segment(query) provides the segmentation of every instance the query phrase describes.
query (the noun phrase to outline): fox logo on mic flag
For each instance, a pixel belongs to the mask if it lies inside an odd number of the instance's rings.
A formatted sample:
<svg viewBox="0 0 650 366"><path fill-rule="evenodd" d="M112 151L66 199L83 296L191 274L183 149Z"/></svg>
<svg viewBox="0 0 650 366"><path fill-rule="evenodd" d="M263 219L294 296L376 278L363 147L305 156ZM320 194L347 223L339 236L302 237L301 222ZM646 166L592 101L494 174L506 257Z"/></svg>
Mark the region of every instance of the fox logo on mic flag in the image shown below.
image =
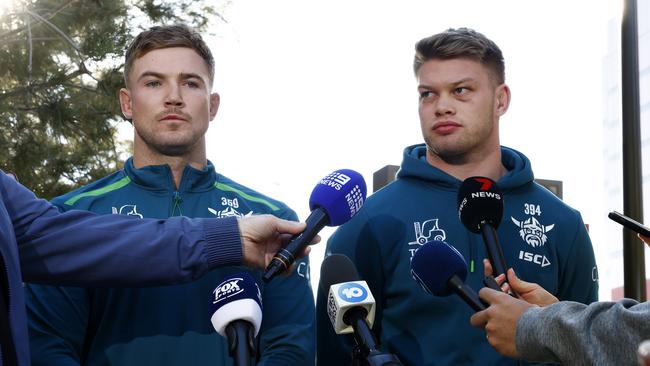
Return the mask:
<svg viewBox="0 0 650 366"><path fill-rule="evenodd" d="M211 321L216 331L220 334L225 337L225 330L227 326L231 321L239 319L249 321L254 327L256 336L259 331L262 319L262 302L260 290L255 280L246 271L235 275L229 276L216 286L212 293L209 306Z"/></svg>

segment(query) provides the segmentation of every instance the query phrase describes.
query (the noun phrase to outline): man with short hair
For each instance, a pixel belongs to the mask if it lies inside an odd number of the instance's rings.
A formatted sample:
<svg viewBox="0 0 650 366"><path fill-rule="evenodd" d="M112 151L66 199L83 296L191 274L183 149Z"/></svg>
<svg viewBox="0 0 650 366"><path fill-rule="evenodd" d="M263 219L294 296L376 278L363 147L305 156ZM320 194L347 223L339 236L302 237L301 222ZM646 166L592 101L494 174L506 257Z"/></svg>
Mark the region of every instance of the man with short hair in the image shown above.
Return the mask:
<svg viewBox="0 0 650 366"><path fill-rule="evenodd" d="M432 240L443 240L456 248L469 263L467 284L478 291L483 285L483 269L479 260L488 256L481 235L469 232L458 218L457 195L463 181L472 176L488 177L497 182L503 191L504 213L497 231L507 264L517 269L522 278L538 283L561 299L588 303L597 300L597 281L592 275L596 268L592 246L579 213L565 204L546 189L534 182L530 161L520 152L500 145L499 121L508 109L511 93L505 79L503 56L496 44L483 35L471 29L462 28L448 30L417 42L414 65L419 101L419 114L424 143L407 147L396 180L369 197L360 212L330 237L326 252L345 254L353 260L361 278L367 282L377 302L376 315L373 330L380 341L383 350L397 355L404 365L517 365L518 361L501 356L488 343L482 330L471 327L469 320L474 311L457 296L435 297L424 292L410 274L410 260L421 245ZM326 314L327 289L319 289L317 305L318 342L317 363L327 365L349 364L353 342L350 336L335 335Z"/></svg>
<svg viewBox="0 0 650 366"><path fill-rule="evenodd" d="M119 92L123 116L132 121L134 129L134 156L126 161L124 169L77 190L54 199L53 203L63 211L78 209L150 218L164 218L172 216L209 217L247 217L254 214L265 213L296 221L296 213L283 204L218 174L206 156L205 134L219 107L219 94L211 93L214 74L214 58L200 35L184 25L152 27L137 36L127 51L124 70L126 87ZM228 275L242 271L244 267L229 267L217 270L192 283L152 288L78 288L28 285L26 291L33 365L121 365L232 365L225 339L216 333L210 322L209 301L212 290ZM263 311L261 330L257 339L256 363L266 365L312 365L314 361L314 305L309 280L308 259L298 261L297 270L286 276L277 278L267 284L261 281L261 270L248 270L261 288Z"/></svg>

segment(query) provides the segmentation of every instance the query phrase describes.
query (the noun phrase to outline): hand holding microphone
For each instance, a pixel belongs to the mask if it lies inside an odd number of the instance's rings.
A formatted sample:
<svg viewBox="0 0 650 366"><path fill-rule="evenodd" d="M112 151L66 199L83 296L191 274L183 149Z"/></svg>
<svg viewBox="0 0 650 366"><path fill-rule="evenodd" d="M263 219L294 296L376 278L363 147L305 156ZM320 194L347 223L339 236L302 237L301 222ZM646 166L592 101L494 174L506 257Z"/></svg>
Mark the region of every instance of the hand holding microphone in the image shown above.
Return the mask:
<svg viewBox="0 0 650 366"><path fill-rule="evenodd" d="M227 339L230 356L234 358L236 366L248 366L252 364L251 359L255 354L255 344L254 339L260 330L262 319L262 305L261 294L256 282L248 273L244 272L226 278L213 290L210 302L210 312L212 325L218 333Z"/></svg>
<svg viewBox="0 0 650 366"><path fill-rule="evenodd" d="M238 219L239 230L242 243L243 259L243 264L253 268L260 268L264 269L271 261L274 255L287 241L287 237L302 232L306 224L287 220L284 220L268 214L248 216ZM321 239L317 237L314 243Z"/></svg>
<svg viewBox="0 0 650 366"><path fill-rule="evenodd" d="M277 275L287 270L311 242L320 230L325 226L338 226L346 222L360 210L366 198L366 185L362 175L350 169L341 169L334 172L321 179L311 193L309 204L311 212L306 221L306 228L299 234L293 236L288 244L282 249L278 251L266 269L263 279L267 282Z"/></svg>
<svg viewBox="0 0 650 366"><path fill-rule="evenodd" d="M488 342L500 353L509 357L517 358L519 355L516 349L516 326L519 319L526 310L534 305L522 300L513 297L500 291L495 291L491 289L482 289L480 292L481 296L489 305L486 310L478 312L470 318L470 322L473 326L485 329Z"/></svg>
<svg viewBox="0 0 650 366"><path fill-rule="evenodd" d="M529 303L541 306L544 306L555 303L559 301L554 295L547 291L537 283L527 282L519 278L513 269L509 268L506 274L501 274L494 279L497 286L490 288L512 295L513 297L517 297ZM483 259L486 277L487 278L491 278L491 265L487 259ZM507 277L508 283L504 282ZM500 288L499 284L504 284ZM514 296L515 292L518 296Z"/></svg>

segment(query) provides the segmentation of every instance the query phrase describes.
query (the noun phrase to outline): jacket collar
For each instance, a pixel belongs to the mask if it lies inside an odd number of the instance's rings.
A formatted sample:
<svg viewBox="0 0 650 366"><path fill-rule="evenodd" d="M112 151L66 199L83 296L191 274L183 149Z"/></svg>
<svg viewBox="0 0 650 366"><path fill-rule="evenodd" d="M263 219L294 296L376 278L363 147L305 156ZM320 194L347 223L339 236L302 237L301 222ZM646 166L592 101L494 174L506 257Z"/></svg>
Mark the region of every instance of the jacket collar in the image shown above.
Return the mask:
<svg viewBox="0 0 650 366"><path fill-rule="evenodd" d="M132 156L125 163L124 168L124 172L134 183L152 190L177 191L172 178L171 169L168 164L158 165L149 165L138 169L134 167ZM184 169L180 184L178 191L203 191L211 189L217 181L217 175L212 163L208 160L206 165L202 170L196 169L188 164Z"/></svg>

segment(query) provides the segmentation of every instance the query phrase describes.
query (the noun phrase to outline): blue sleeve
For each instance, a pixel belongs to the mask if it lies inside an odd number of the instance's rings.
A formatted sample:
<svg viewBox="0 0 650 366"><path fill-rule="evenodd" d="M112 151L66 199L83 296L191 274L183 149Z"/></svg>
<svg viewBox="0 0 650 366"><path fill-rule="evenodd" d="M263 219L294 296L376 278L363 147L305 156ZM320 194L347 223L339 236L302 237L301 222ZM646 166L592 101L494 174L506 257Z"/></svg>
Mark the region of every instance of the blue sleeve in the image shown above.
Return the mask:
<svg viewBox="0 0 650 366"><path fill-rule="evenodd" d="M84 346L90 307L89 290L81 288L71 288L32 284L26 286L25 292L30 344L30 350L33 366L76 366L80 365Z"/></svg>
<svg viewBox="0 0 650 366"><path fill-rule="evenodd" d="M242 258L238 224L235 218L217 219L200 219L174 218L166 220L137 219L121 215L97 215L91 212L74 210L62 213L46 201L35 197L33 193L18 183L2 175L0 194L12 224L18 248L23 279L27 282L53 283L76 286L80 285L133 286L180 283L197 279L212 268L223 265L239 264ZM147 267L149 271L141 271L141 267Z"/></svg>
<svg viewBox="0 0 650 366"><path fill-rule="evenodd" d="M383 305L383 279L380 247L367 220L364 209L351 220L336 230L327 242L326 256L334 253L343 254L350 258L356 267L361 279L367 282L376 301L375 321L372 330L376 337L380 340ZM317 365L348 365L352 363L351 353L355 344L352 334L337 335L334 330L327 314L327 298L330 288L324 288L321 282L318 289L316 310L317 328Z"/></svg>
<svg viewBox="0 0 650 366"><path fill-rule="evenodd" d="M570 245L569 250L561 260L564 262L560 273L560 281L557 296L559 300L567 300L579 302L587 304L598 300L598 276L596 263L594 254L592 244L581 217L578 213L578 217L575 237Z"/></svg>

